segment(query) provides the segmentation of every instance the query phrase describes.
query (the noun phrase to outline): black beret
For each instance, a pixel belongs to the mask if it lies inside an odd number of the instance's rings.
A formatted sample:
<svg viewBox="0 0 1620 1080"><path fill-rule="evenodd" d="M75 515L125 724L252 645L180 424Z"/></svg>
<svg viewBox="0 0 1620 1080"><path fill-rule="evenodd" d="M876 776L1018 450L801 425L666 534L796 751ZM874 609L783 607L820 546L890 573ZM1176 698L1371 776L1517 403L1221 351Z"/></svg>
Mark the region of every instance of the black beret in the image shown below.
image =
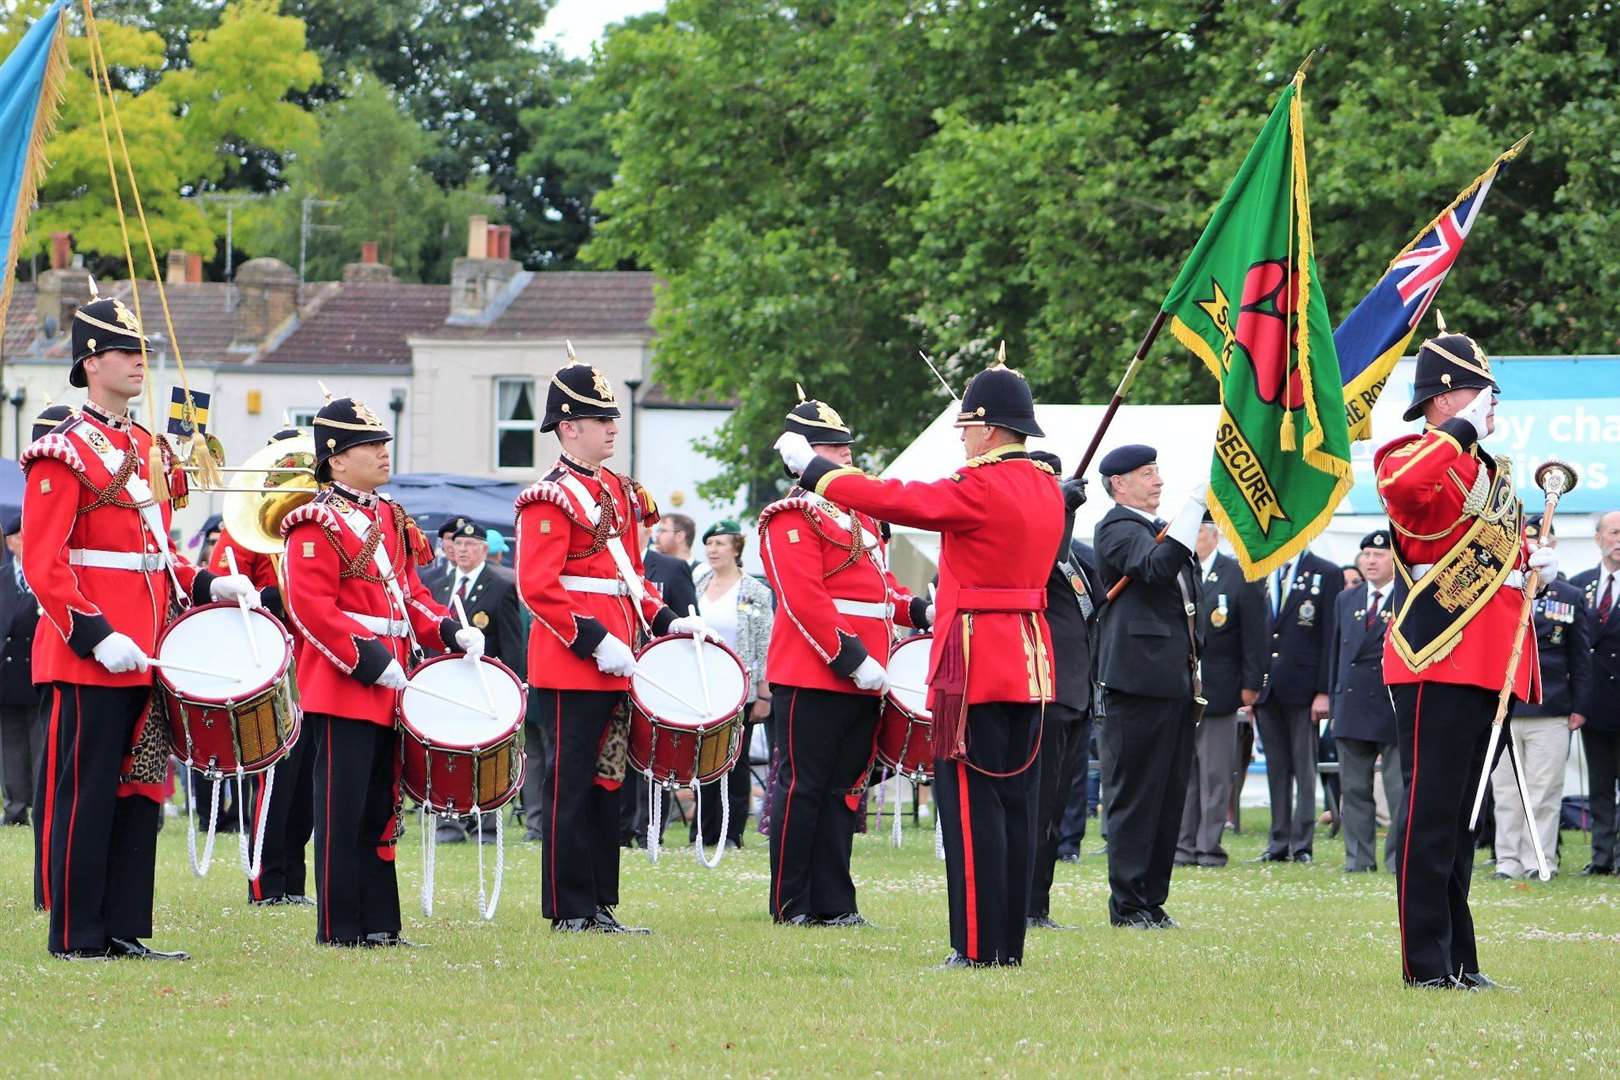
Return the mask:
<svg viewBox="0 0 1620 1080"><path fill-rule="evenodd" d="M1536 513L1527 516L1524 523L1526 536L1533 539L1540 537L1541 532L1542 514Z"/></svg>
<svg viewBox="0 0 1620 1080"><path fill-rule="evenodd" d="M1103 457L1098 467L1099 474L1103 477L1108 477L1122 475L1156 462L1157 452L1153 447L1141 444L1128 444L1114 449Z"/></svg>
<svg viewBox="0 0 1620 1080"><path fill-rule="evenodd" d="M4 535L8 537L20 533L22 529L22 522L21 513L6 516L4 527Z"/></svg>
<svg viewBox="0 0 1620 1080"><path fill-rule="evenodd" d="M1369 533L1362 538L1359 545L1361 549L1373 548L1387 551L1391 546L1391 538L1388 530L1380 529Z"/></svg>
<svg viewBox="0 0 1620 1080"><path fill-rule="evenodd" d="M1044 450L1031 450L1028 456L1033 460L1043 464L1050 468L1054 474L1061 478L1063 474L1061 459L1054 453Z"/></svg>
<svg viewBox="0 0 1620 1080"><path fill-rule="evenodd" d="M459 538L470 538L485 541L484 533L472 522L463 518L457 518L454 535Z"/></svg>
<svg viewBox="0 0 1620 1080"><path fill-rule="evenodd" d="M1215 525L1215 522L1211 511L1206 508L1203 513L1201 520L1202 525L1203 524Z"/></svg>
<svg viewBox="0 0 1620 1080"><path fill-rule="evenodd" d="M449 536L457 535L466 523L465 518L457 517L448 520L441 524L437 531L437 535L441 538Z"/></svg>

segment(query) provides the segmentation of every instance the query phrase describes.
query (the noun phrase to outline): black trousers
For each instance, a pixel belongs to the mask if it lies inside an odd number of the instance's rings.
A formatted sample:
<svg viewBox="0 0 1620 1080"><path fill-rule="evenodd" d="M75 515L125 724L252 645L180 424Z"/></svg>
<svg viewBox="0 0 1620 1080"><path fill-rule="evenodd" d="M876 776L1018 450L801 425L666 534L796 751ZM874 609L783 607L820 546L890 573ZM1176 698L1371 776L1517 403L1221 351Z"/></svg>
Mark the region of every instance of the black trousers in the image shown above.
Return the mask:
<svg viewBox="0 0 1620 1080"><path fill-rule="evenodd" d="M48 875L49 847L46 826L46 809L52 799L55 771L55 758L51 751L53 732L55 695L54 686L45 686L36 714L37 734L41 751L35 763L35 790L37 797L33 821L34 843L34 859L33 874L35 911L44 911L47 906L45 881Z"/></svg>
<svg viewBox="0 0 1620 1080"><path fill-rule="evenodd" d="M1090 725L1089 713L1053 702L1047 706L1042 731L1038 763L1040 769L1037 806L1035 855L1027 912L1028 916L1047 916L1050 912L1050 891L1062 836L1062 826L1068 797L1074 786L1075 777L1084 770L1087 761Z"/></svg>
<svg viewBox="0 0 1620 1080"><path fill-rule="evenodd" d="M301 740L313 741L314 842L317 880L317 942L331 944L359 944L369 934L399 932L401 921L395 861L397 831L399 754L397 730L372 722L306 712Z"/></svg>
<svg viewBox="0 0 1620 1080"><path fill-rule="evenodd" d="M1282 859L1312 853L1316 818L1316 795L1319 740L1317 720L1312 719L1309 702L1301 705L1269 701L1255 706L1254 712L1260 738L1265 750L1271 814L1271 828L1267 852Z"/></svg>
<svg viewBox="0 0 1620 1080"><path fill-rule="evenodd" d="M935 801L945 847L951 944L956 953L972 961L996 964L1021 964L1035 852L1041 762L1031 759L1043 723L1039 704L995 702L969 706L967 726L967 762L935 758Z"/></svg>
<svg viewBox="0 0 1620 1080"><path fill-rule="evenodd" d="M1589 806L1592 818L1592 850L1591 863L1596 867L1612 869L1616 866L1617 844L1616 785L1620 772L1620 732L1596 732L1589 725L1581 729L1581 737L1587 760L1589 785Z"/></svg>
<svg viewBox="0 0 1620 1080"><path fill-rule="evenodd" d="M1479 971L1473 924L1468 902L1475 848L1468 816L1482 769L1498 692L1480 687L1429 682L1390 686L1396 710L1399 753L1407 800L1405 831L1396 871L1403 975L1408 981L1423 981Z"/></svg>
<svg viewBox="0 0 1620 1080"><path fill-rule="evenodd" d="M252 835L255 840L262 830L263 841L260 877L248 884L249 901L262 901L306 894L306 848L313 834L315 801L314 788L315 762L311 745L313 740L306 728L286 756L274 766L274 781L269 786L269 799L265 799L266 787L264 774L249 780L247 793L252 811Z"/></svg>
<svg viewBox="0 0 1620 1080"><path fill-rule="evenodd" d="M536 718L531 711L526 714L524 726L524 743L525 773L521 788L520 802L526 837L537 837L542 833L544 808L546 804L546 791L545 786L548 769L548 760L544 751L544 737Z"/></svg>
<svg viewBox="0 0 1620 1080"><path fill-rule="evenodd" d="M619 823L620 791L595 784L596 764L601 741L613 713L623 706L626 696L622 691L562 691L536 688L531 690L529 713L541 731L546 802L542 808L542 915L553 920L590 917L600 908L617 906L619 898Z"/></svg>
<svg viewBox="0 0 1620 1080"><path fill-rule="evenodd" d="M34 805L35 781L39 760L36 723L37 703L18 705L0 705L0 786L4 802L0 823L11 825L26 825L29 820L29 808Z"/></svg>
<svg viewBox="0 0 1620 1080"><path fill-rule="evenodd" d="M724 778L702 785L702 808L701 821L694 822L688 839L694 839L701 825L704 845L713 845L719 842L722 815L721 798L729 802L729 817L725 839L740 848L751 806L752 776L748 759L750 745L756 722L750 720L743 725L741 749L737 763Z"/></svg>
<svg viewBox="0 0 1620 1080"><path fill-rule="evenodd" d="M1059 858L1069 855L1078 856L1086 833L1088 819L1100 803L1100 772L1098 776L1097 802L1093 804L1091 761L1097 759L1096 732L1097 726L1088 712L1082 735L1083 743L1071 787L1066 794L1066 803L1060 825ZM1106 839L1106 828L1102 834Z"/></svg>
<svg viewBox="0 0 1620 1080"><path fill-rule="evenodd" d="M1109 917L1113 924L1163 919L1195 742L1194 704L1191 698L1153 698L1106 690L1100 740L1104 804L1108 823Z"/></svg>
<svg viewBox="0 0 1620 1080"><path fill-rule="evenodd" d="M829 917L857 911L855 887L849 869L857 813L846 796L865 781L872 757L874 736L882 699L868 695L773 685L772 706L781 741L777 784L773 794L769 909L779 923L799 915Z"/></svg>
<svg viewBox="0 0 1620 1080"><path fill-rule="evenodd" d="M157 803L140 795L117 795L122 763L152 692L149 687L106 687L59 683L55 687L50 756L54 769L45 827L49 840L49 864L44 896L50 911L49 949L53 953L106 947L109 938L134 939L151 936L156 840L161 809Z"/></svg>

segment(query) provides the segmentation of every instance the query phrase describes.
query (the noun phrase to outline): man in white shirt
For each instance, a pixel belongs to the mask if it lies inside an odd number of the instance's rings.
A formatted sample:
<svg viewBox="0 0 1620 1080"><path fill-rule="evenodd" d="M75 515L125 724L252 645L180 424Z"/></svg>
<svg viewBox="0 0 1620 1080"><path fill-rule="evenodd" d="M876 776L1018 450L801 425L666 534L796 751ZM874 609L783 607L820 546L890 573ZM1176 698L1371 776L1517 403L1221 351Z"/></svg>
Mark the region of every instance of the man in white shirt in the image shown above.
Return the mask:
<svg viewBox="0 0 1620 1080"><path fill-rule="evenodd" d="M1583 874L1608 875L1615 873L1617 845L1616 783L1620 770L1620 509L1601 515L1597 520L1595 539L1602 559L1597 567L1573 577L1569 583L1584 591L1587 625L1590 632L1592 669L1585 707L1578 710L1586 719L1580 730L1587 761L1592 822L1592 857Z"/></svg>

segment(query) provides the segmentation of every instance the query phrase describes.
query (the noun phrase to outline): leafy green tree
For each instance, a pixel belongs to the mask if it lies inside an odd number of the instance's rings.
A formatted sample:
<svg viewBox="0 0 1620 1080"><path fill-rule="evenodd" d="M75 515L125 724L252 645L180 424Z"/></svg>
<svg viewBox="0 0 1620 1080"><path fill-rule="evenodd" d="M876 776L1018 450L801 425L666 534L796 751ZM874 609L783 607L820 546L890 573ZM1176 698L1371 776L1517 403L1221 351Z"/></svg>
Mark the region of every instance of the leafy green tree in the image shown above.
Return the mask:
<svg viewBox="0 0 1620 1080"><path fill-rule="evenodd" d="M389 88L373 77L360 77L349 97L325 104L319 113L319 135L289 168L290 188L271 199L245 208L238 217L240 244L250 254L273 254L293 262L298 252L305 197L337 205L312 207L306 280L337 279L344 264L357 260L362 242L378 241L381 259L406 280L448 280L451 259L460 252L467 214L490 211L486 194L479 188L442 190L427 168L436 147L435 136L423 130L401 107Z"/></svg>
<svg viewBox="0 0 1620 1080"><path fill-rule="evenodd" d="M607 119L620 160L614 184L593 202L601 221L585 256L602 266L632 262L660 273L658 375L676 394L738 396L740 407L714 440L722 491L776 472L768 448L797 381L842 407L874 460L905 443L945 402L914 349L942 354L957 385L1007 339L1011 358L1046 399L1104 401L1282 85L1312 48L1326 46L1305 88L1317 253L1333 313L1342 316L1376 280L1393 254L1503 149L1534 127L1532 146L1499 183L1440 301L1450 324L1474 332L1495 352L1612 352L1620 343L1607 311L1620 277L1620 162L1613 150L1620 71L1620 20L1584 2L1428 0L1226 4L1192 0L1061 6L1024 0L902 7L877 0L786 5L767 0L673 0L667 20L611 38L591 78L626 104ZM1212 400L1214 385L1167 335L1132 393L1136 402Z"/></svg>

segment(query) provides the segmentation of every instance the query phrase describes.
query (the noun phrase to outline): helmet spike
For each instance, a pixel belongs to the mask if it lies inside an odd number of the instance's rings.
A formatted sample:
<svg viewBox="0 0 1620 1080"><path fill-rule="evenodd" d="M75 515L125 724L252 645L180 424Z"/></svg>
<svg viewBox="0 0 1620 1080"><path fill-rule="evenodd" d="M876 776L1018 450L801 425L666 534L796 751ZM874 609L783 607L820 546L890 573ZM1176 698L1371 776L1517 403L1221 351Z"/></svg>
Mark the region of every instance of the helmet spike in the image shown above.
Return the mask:
<svg viewBox="0 0 1620 1080"><path fill-rule="evenodd" d="M805 402L807 399L801 383L796 382L795 385L799 402Z"/></svg>
<svg viewBox="0 0 1620 1080"><path fill-rule="evenodd" d="M1436 307L1435 312L1437 329L1440 334L1447 333L1446 323L1440 310Z"/></svg>
<svg viewBox="0 0 1620 1080"><path fill-rule="evenodd" d="M1006 350L1005 341L1003 338L999 344L998 349L995 366L1002 367L1006 366Z"/></svg>

